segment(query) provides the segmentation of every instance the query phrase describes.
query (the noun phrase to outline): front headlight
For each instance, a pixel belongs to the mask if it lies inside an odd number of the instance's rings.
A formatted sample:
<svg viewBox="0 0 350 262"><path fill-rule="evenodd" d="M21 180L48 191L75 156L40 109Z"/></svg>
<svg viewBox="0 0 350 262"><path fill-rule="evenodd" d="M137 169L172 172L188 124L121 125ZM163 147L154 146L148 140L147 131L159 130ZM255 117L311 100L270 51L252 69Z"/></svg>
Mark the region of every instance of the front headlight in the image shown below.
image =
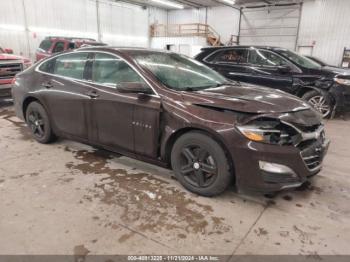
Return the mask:
<svg viewBox="0 0 350 262"><path fill-rule="evenodd" d="M237 126L238 130L248 139L252 141L280 145L290 145L294 144L295 140L296 131L290 127L283 124L276 120L257 120L245 125Z"/></svg>
<svg viewBox="0 0 350 262"><path fill-rule="evenodd" d="M334 77L334 81L339 84L344 85L349 85L350 87L350 79L340 78L336 77L335 79Z"/></svg>

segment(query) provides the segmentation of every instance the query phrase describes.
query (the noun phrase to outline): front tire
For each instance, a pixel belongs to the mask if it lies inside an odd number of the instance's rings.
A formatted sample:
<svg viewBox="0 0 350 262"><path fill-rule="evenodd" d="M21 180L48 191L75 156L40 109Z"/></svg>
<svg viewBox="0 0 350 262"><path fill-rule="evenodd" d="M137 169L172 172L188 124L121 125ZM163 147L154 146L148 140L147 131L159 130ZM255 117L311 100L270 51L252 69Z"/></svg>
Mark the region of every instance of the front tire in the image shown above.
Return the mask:
<svg viewBox="0 0 350 262"><path fill-rule="evenodd" d="M333 110L333 105L330 99L320 92L314 90L308 92L303 95L302 99L306 101L321 114L323 118L329 118Z"/></svg>
<svg viewBox="0 0 350 262"><path fill-rule="evenodd" d="M187 133L178 138L172 149L171 156L171 161L172 167L178 180L184 187L190 191L203 196L213 196L222 193L231 183L233 176L230 171L230 163L223 148L212 138L202 132L195 131Z"/></svg>
<svg viewBox="0 0 350 262"><path fill-rule="evenodd" d="M46 144L54 141L56 137L53 132L51 126L48 114L44 108L40 103L36 102L33 102L28 105L26 112L26 121L28 126L31 130L32 135L34 139L40 143Z"/></svg>

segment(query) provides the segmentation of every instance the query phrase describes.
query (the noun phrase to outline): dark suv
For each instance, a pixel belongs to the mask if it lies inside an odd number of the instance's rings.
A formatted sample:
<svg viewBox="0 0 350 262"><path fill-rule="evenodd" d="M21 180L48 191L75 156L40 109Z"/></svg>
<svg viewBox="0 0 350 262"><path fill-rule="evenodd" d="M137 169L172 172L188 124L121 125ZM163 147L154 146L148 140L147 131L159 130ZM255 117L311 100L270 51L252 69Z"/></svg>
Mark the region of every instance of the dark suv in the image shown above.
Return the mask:
<svg viewBox="0 0 350 262"><path fill-rule="evenodd" d="M246 188L265 191L276 191L287 188L297 187L321 170L323 158L326 153L329 143L325 136L320 115L306 103L299 99L278 90L274 91L261 87L229 81L213 70L195 60L178 54L144 49L122 48L83 48L49 58L18 75L12 90L17 115L26 121L35 139L42 143L51 142L57 136L69 138L117 152L146 161L165 166L172 166L178 180L188 189L199 194L207 196L222 193L233 180L239 189Z"/></svg>
<svg viewBox="0 0 350 262"><path fill-rule="evenodd" d="M105 46L106 44L97 41L93 39L88 38L68 37L63 37L54 36L50 37L46 37L40 44L39 47L36 51L36 61L38 61L44 58L51 56L51 55L65 51L74 49L86 46Z"/></svg>
<svg viewBox="0 0 350 262"><path fill-rule="evenodd" d="M302 98L311 104L325 117L330 116L336 110L346 110L350 108L350 72L339 68L329 67L323 67L313 61L290 50L276 47L239 46L233 47L204 48L201 53L196 56L196 59L204 63L228 78L233 80L256 84L279 89Z"/></svg>

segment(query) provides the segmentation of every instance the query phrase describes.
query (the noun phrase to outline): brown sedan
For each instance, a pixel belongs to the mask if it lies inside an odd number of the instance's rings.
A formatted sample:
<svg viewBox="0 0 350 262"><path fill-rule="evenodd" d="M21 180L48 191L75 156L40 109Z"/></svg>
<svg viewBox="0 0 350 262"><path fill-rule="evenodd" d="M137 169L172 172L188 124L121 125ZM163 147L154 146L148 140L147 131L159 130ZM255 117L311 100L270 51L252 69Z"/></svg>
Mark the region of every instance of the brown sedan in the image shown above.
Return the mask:
<svg viewBox="0 0 350 262"><path fill-rule="evenodd" d="M40 143L49 143L59 136L101 147L149 162L165 166L171 166L182 185L192 192L207 196L215 195L221 193L233 182L239 189L250 189L270 192L299 186L321 170L323 158L327 150L329 143L325 137L320 115L306 103L285 93L256 86L239 84L228 80L199 62L184 56L174 53L142 49L98 47L81 49L57 55L47 59L18 75L12 91L17 115L26 121L32 132L34 138Z"/></svg>

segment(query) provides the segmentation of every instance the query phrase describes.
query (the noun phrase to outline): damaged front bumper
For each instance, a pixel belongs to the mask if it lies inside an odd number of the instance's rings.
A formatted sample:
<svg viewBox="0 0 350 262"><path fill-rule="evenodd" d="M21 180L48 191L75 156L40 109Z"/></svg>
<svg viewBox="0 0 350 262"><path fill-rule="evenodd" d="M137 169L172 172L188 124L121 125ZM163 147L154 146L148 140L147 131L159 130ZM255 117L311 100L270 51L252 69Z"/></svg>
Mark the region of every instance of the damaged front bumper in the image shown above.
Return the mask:
<svg viewBox="0 0 350 262"><path fill-rule="evenodd" d="M277 119L293 128L297 132L294 136L299 138L295 144L285 145L256 142L245 138L237 139L235 145L231 149L232 158L234 159L234 167L237 187L241 190L246 190L264 192L274 192L289 188L299 187L310 178L321 171L323 160L329 148L330 142L325 136L324 127L316 114L311 110L300 111L282 114L267 114L259 117L269 117L273 119Z"/></svg>
<svg viewBox="0 0 350 262"><path fill-rule="evenodd" d="M301 149L292 147L281 147L273 145L262 145L261 143L249 142L247 147L244 146L240 156L236 157L236 170L237 184L239 189L263 192L274 192L289 188L295 188L300 186L310 178L317 174L321 171L323 159L327 152L330 144L329 140L322 141L318 140L313 142ZM248 157L250 160L248 165L244 164Z"/></svg>

